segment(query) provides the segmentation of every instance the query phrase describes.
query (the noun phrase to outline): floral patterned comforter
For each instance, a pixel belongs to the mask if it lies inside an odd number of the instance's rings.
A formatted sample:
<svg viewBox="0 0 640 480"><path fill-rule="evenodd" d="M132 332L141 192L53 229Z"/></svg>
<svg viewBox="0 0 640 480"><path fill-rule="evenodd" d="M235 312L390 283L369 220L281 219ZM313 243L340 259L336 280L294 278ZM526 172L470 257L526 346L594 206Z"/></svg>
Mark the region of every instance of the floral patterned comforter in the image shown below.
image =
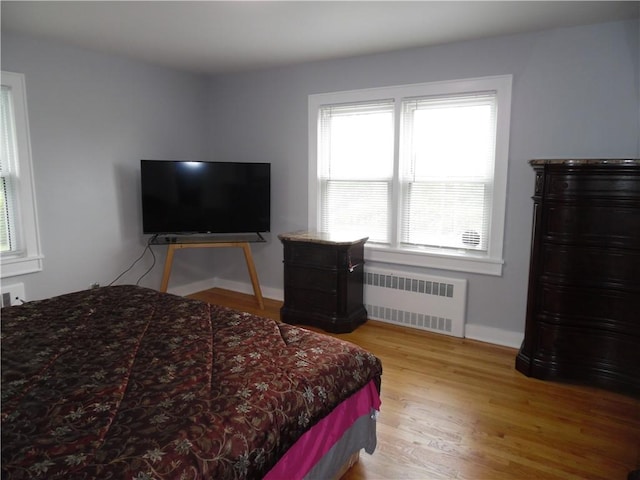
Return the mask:
<svg viewBox="0 0 640 480"><path fill-rule="evenodd" d="M354 345L292 326L233 310L134 286L117 286L84 291L2 309L2 478L129 479L261 478L305 431L329 413L339 402L382 374L378 358Z"/></svg>

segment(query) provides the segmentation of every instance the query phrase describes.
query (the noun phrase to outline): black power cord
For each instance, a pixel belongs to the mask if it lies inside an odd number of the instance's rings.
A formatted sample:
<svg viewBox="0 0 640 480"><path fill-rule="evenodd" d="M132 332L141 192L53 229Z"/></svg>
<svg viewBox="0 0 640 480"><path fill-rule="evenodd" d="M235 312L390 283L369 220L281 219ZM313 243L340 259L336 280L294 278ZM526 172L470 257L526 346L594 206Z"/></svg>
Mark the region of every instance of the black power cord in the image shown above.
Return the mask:
<svg viewBox="0 0 640 480"><path fill-rule="evenodd" d="M156 263L156 257L151 247L152 243L156 238L157 234L151 237L150 237L141 255L125 270L112 281L112 282L107 285L111 286L123 276L131 270L145 255L148 250L151 253L153 261L151 266L140 276L136 282L136 285L139 285L140 281L148 274L152 271Z"/></svg>

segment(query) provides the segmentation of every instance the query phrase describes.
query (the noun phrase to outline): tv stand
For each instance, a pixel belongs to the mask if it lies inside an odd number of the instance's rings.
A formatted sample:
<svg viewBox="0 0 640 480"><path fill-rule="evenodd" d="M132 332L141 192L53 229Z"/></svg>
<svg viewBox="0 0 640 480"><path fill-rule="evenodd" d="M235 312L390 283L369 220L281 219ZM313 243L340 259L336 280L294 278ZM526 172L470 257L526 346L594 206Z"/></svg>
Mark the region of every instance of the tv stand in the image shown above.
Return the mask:
<svg viewBox="0 0 640 480"><path fill-rule="evenodd" d="M169 280L171 273L174 253L177 250L188 248L242 248L256 299L260 309L264 309L264 303L250 247L250 242L265 242L264 238L259 234L255 235L235 235L231 236L221 235L169 235L157 235L151 239L149 243L155 245L167 245L167 252L161 284L160 291L165 292L167 291Z"/></svg>

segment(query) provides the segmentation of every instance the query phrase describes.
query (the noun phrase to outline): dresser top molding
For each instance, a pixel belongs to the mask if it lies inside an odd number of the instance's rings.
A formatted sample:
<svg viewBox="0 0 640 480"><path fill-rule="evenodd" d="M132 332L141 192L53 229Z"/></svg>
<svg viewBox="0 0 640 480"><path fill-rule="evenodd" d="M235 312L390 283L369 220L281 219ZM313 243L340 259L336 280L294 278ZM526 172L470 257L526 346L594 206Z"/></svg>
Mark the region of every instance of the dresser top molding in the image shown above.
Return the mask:
<svg viewBox="0 0 640 480"><path fill-rule="evenodd" d="M529 160L529 164L533 166L554 165L586 165L601 166L605 165L630 166L640 166L640 159L633 159L611 158L604 159L588 158L584 159L568 158L562 159L535 159Z"/></svg>
<svg viewBox="0 0 640 480"><path fill-rule="evenodd" d="M352 245L367 241L369 237L363 237L338 233L311 231L295 231L297 232L283 233L278 235L278 238L282 241L291 241L337 245Z"/></svg>

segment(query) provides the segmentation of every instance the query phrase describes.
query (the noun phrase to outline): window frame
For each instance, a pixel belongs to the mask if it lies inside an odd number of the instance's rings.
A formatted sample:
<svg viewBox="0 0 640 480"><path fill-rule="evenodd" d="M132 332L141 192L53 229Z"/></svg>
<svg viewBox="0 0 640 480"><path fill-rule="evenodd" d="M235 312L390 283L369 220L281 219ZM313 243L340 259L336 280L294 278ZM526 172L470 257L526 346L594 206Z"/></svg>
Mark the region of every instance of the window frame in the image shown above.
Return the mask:
<svg viewBox="0 0 640 480"><path fill-rule="evenodd" d="M365 258L369 261L434 268L446 270L501 276L504 262L503 257L509 146L512 74L483 77L344 91L309 95L308 102L309 141L308 146L309 171L308 176L308 230L318 230L320 226L320 186L318 148L320 123L319 118L320 108L327 105L369 102L386 99L395 99L395 141L394 150L395 160L393 188L400 189L399 157L402 99L440 95L457 95L478 92L495 91L497 100L495 154L493 178L493 198L487 252L459 251L446 251L421 247L403 248L369 243L365 244ZM394 194L392 206L395 228L399 232L400 207L397 203L399 196Z"/></svg>
<svg viewBox="0 0 640 480"><path fill-rule="evenodd" d="M14 254L5 254L0 257L1 267L0 278L6 278L41 271L43 267L43 256L41 252L40 240L37 216L30 135L27 103L25 78L24 74L1 71L0 84L10 87L15 126L16 146L18 165L16 192L15 222L20 232L20 251Z"/></svg>

